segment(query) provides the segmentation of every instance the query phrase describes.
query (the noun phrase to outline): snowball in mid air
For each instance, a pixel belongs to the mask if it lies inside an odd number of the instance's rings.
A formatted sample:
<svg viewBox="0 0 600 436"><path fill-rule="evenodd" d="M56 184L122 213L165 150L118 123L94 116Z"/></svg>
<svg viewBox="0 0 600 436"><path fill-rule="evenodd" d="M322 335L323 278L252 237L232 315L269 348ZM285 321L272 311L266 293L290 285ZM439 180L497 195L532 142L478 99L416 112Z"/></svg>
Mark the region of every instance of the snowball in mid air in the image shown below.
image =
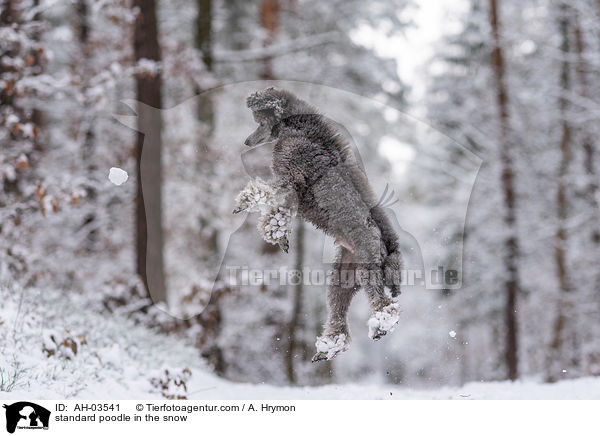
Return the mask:
<svg viewBox="0 0 600 436"><path fill-rule="evenodd" d="M450 337L454 338L456 336L456 332L453 330L448 333Z"/></svg>
<svg viewBox="0 0 600 436"><path fill-rule="evenodd" d="M128 173L122 169L115 167L110 168L108 179L114 184L118 186L121 185L127 181L128 177Z"/></svg>

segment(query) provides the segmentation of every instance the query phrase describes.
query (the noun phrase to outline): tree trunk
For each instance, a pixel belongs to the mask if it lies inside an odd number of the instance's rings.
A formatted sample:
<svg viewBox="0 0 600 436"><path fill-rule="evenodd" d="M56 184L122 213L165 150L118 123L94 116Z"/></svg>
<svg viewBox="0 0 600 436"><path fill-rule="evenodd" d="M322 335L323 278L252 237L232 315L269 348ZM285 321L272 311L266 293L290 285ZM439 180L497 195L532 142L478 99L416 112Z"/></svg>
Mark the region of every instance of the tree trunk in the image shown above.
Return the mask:
<svg viewBox="0 0 600 436"><path fill-rule="evenodd" d="M81 128L84 132L82 148L82 159L87 171L90 183L87 183L85 189L87 202L91 207L90 212L85 215L82 227L86 229L87 234L84 244L84 250L89 253L93 251L97 240L97 231L95 207L95 202L97 195L96 189L94 185L94 175L96 170L95 155L95 139L93 126L94 122L93 111L88 100L88 80L93 74L90 67L91 48L89 44L90 27L89 22L89 9L88 0L77 0L75 6L77 18L76 23L76 32L78 39L81 57L75 61L74 69L82 78L82 83L81 92L84 98L81 116Z"/></svg>
<svg viewBox="0 0 600 436"><path fill-rule="evenodd" d="M212 41L212 0L197 0L197 9L195 42L196 48L202 53L202 59L207 70L212 72L213 68ZM200 95L198 102L198 116L200 121L206 124L207 128L211 134L214 124L214 115L213 104L209 96L204 95ZM200 94L204 89L196 89L196 94Z"/></svg>
<svg viewBox="0 0 600 436"><path fill-rule="evenodd" d="M205 182L204 186L207 203L213 202L212 197L216 195L208 182L214 177L214 161L216 157L210 147L209 138L214 129L214 106L211 95L204 93L205 89L196 88L195 92L198 96L198 119L203 129L203 134L199 141L198 170ZM201 52L203 61L207 70L211 72L213 68L212 45L212 0L197 0L197 8L195 42L196 48ZM204 263L217 259L218 241L219 234L213 225L213 217L199 217L199 225L203 228L212 227L210 232L202 232L207 235L202 241L204 252L200 261Z"/></svg>
<svg viewBox="0 0 600 436"><path fill-rule="evenodd" d="M136 231L137 271L146 286L153 301L166 301L166 291L163 261L163 244L161 194L161 74L141 73L136 76L138 108L138 129L136 150L137 168L136 219ZM136 62L145 59L160 63L160 54L155 0L133 0L132 7L138 10L135 23L134 36L134 55Z"/></svg>
<svg viewBox="0 0 600 436"><path fill-rule="evenodd" d="M211 150L210 137L214 128L214 106L211 96L204 93L205 89L197 88L195 91L198 97L197 115L203 129L203 135L199 138L198 171L201 177L207 208L210 208L211 203L217 195L209 182L215 178L215 160L217 156ZM221 291L214 291L211 296L209 304L201 315L203 329L202 348L202 354L213 366L215 373L222 376L226 374L227 364L223 351L218 341L222 319ZM197 0L197 11L195 28L195 48L200 51L204 65L209 72L213 70L212 43L212 24L213 4L212 0ZM218 231L214 226L214 217L199 216L199 225L207 236L202 239L202 253L199 261L203 263L213 263L218 257ZM207 227L210 231L206 231Z"/></svg>
<svg viewBox="0 0 600 436"><path fill-rule="evenodd" d="M212 0L197 0L196 34L195 39L196 47L202 52L202 59L207 69L211 72L213 63L212 52Z"/></svg>
<svg viewBox="0 0 600 436"><path fill-rule="evenodd" d="M260 19L261 25L268 35L264 42L264 46L268 47L274 42L275 36L279 26L280 16L280 7L279 0L262 0L260 8ZM263 70L261 74L261 79L270 80L274 78L274 76L271 57L266 57L263 61Z"/></svg>
<svg viewBox="0 0 600 436"><path fill-rule="evenodd" d="M299 282L295 287L293 299L292 316L288 328L288 348L286 356L286 365L288 381L293 384L297 382L294 365L294 360L297 349L297 332L299 328L300 321L300 317L302 310L303 286L303 278L301 273ZM301 272L304 264L304 235L305 225L301 219L296 220L297 225L296 236L297 238L296 251L295 270Z"/></svg>
<svg viewBox="0 0 600 436"><path fill-rule="evenodd" d="M548 380L554 380L558 370L565 367L565 339L568 331L569 315L571 303L568 294L571 290L569 274L567 263L567 231L565 227L568 216L567 179L567 174L571 156L571 128L567 120L568 102L565 95L570 91L571 86L569 62L566 58L570 52L568 7L564 2L559 6L559 26L561 38L561 52L563 59L561 63L559 109L561 120L561 136L559 144L560 156L561 156L558 173L557 202L557 210L558 226L555 238L555 259L560 295L558 300L556 317L553 330L553 337L551 345Z"/></svg>
<svg viewBox="0 0 600 436"><path fill-rule="evenodd" d="M247 41L246 42L247 37L243 28L244 4L238 0L224 0L224 8L228 11L226 25L228 35L232 40L229 48L232 50L241 50L246 47Z"/></svg>
<svg viewBox="0 0 600 436"><path fill-rule="evenodd" d="M267 34L267 37L264 42L264 47L267 47L273 43L278 28L280 7L279 9L279 0L262 0L260 6L259 17L261 26ZM274 80L275 78L272 66L272 57L265 57L263 60L263 67L260 76L261 79L268 80ZM276 253L280 251L279 246L263 242L262 253Z"/></svg>
<svg viewBox="0 0 600 436"><path fill-rule="evenodd" d="M594 165L595 151L595 142L590 132L590 126L583 126L583 132L582 145L584 153L584 171L587 177L586 198L593 213L590 237L597 247L600 246L600 218L598 214L599 207L597 199L597 194L598 188L596 170ZM586 69L586 62L584 58L586 47L579 20L577 20L574 31L577 56L577 75L580 87L580 96L585 97L590 96L590 89L587 78ZM600 0L598 2L598 11L600 14Z"/></svg>
<svg viewBox="0 0 600 436"><path fill-rule="evenodd" d="M500 39L501 24L499 19L498 0L489 0L490 10L489 16L493 40L492 63L494 74L496 90L496 101L498 112L502 143L500 153L500 157L502 168L501 183L504 196L504 215L503 219L508 231L508 235L504 241L505 249L503 260L506 274L504 286L506 295L505 318L506 327L505 348L505 357L508 379L515 380L518 376L518 346L517 295L519 291L519 277L518 273L519 247L516 225L516 196L514 188L515 182L514 167L512 159L512 143L508 105L508 93L505 82L505 70L502 46Z"/></svg>
<svg viewBox="0 0 600 436"><path fill-rule="evenodd" d="M288 336L288 346L286 351L285 360L288 381L292 384L297 382L296 372L294 362L295 355L298 349L298 331L300 328L300 316L302 309L303 287L301 276L300 282L295 286L293 300L293 304L291 318L287 326ZM267 35L263 45L267 47L273 43L279 26L281 9L279 0L262 0L260 7L260 23ZM297 235L295 267L296 271L302 271L304 260L304 237L305 224L299 219L297 219ZM261 74L261 78L265 80L271 80L275 79L271 57L265 57L263 61L263 68ZM264 243L263 252L270 252L279 251L278 246Z"/></svg>
<svg viewBox="0 0 600 436"><path fill-rule="evenodd" d="M35 126L38 127L38 131L43 131L46 124L46 120L43 111L38 108L34 108L32 112L31 119ZM32 50L30 54L34 60L32 64L36 67L34 74L36 76L42 74L42 68L43 68L41 55L36 50ZM36 135L34 139L34 146L37 151L43 152L47 144L46 143L42 136ZM38 45L42 39L42 29L41 27L33 32L32 38ZM36 12L33 17L33 21L42 22L42 16L40 12ZM33 0L33 8L39 8L39 0Z"/></svg>

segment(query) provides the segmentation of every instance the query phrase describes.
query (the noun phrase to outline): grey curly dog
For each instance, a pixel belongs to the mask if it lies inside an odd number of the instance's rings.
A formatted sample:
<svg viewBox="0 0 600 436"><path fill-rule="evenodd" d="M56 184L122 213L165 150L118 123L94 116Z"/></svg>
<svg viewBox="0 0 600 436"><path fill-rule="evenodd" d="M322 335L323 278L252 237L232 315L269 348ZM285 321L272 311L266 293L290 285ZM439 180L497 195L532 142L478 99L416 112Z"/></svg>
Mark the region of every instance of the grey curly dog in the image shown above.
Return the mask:
<svg viewBox="0 0 600 436"><path fill-rule="evenodd" d="M266 142L274 141L272 167L273 178L269 182L251 181L238 197L234 213L261 208L264 213L259 225L266 241L279 245L287 253L290 217L296 214L336 240L338 251L327 293L328 316L323 333L316 341L317 352L312 361L328 360L347 349L350 337L347 322L347 312L352 298L361 287L367 294L372 314L368 322L369 336L376 341L393 329L399 318L399 307L396 298L399 293L401 261L398 238L383 208L378 202L366 176L359 166L347 142L332 122L322 115L312 106L285 90L269 88L249 95L246 102L259 126L246 140L245 144L251 147ZM389 288L392 299L385 292L385 287Z"/></svg>

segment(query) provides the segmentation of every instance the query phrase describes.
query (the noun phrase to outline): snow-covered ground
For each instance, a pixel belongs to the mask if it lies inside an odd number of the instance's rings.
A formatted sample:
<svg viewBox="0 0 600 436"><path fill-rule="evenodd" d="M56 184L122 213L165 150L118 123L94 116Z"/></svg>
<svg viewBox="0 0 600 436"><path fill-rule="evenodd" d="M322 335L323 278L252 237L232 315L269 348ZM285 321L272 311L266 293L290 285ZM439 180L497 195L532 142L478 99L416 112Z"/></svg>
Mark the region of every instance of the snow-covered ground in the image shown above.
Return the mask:
<svg viewBox="0 0 600 436"><path fill-rule="evenodd" d="M108 316L92 309L88 301L81 296L64 291L25 291L2 286L0 293L0 399L12 400L33 399L164 399L164 395L183 396L189 399L600 399L600 378L587 378L563 381L553 384L543 384L535 381L470 383L462 387L446 387L434 390L415 390L389 385L331 385L319 387L288 387L234 383L215 377L200 359L198 350L178 338L158 334L119 316Z"/></svg>

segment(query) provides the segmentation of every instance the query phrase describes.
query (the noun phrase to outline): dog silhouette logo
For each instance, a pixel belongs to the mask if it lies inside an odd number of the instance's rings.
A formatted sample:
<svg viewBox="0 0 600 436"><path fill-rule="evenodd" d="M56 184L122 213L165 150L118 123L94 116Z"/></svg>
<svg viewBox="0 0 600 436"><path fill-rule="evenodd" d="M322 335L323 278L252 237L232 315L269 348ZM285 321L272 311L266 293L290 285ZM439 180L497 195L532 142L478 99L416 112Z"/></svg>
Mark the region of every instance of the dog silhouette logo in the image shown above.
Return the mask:
<svg viewBox="0 0 600 436"><path fill-rule="evenodd" d="M212 300L211 293L245 286L246 277L295 277L289 255L276 256L293 233L287 214L277 227L267 219L269 207L259 217L248 209L240 210L235 200L250 182L272 180L274 141L263 140L267 133L254 118L246 103L249 95L254 95L249 104L256 108L264 106L266 120L281 109L268 93L257 99L256 93L274 86L293 94L310 106L327 108L326 115L315 112L285 117L287 124L277 123L279 128L294 129L297 122L307 123L320 120L332 126L345 142L358 167L354 179L367 180L373 190L372 201L377 217L386 216L391 221L387 233L397 233L399 247L403 260L400 276L403 286L441 290L462 288L463 241L467 208L482 160L463 146L427 124L382 102L328 86L298 81L258 81L229 84L211 89L168 108L155 108L130 99L120 100L128 109L125 114L113 114L115 120L144 136L139 175L145 199L162 197L162 201L143 201L143 207L148 221L146 266L148 271L147 283L151 299L158 302L170 286L174 292L173 304L157 306L178 319L190 319L204 311ZM342 238L333 237L307 226L310 241L304 263L326 282L326 270L335 263L340 245L353 245ZM189 116L209 102L215 116L210 128L198 127L202 133L163 143L162 151L174 168L161 182L155 163L159 161L161 119L167 136L189 129ZM313 211L327 210L332 201L342 202L340 192L334 193L330 186L349 186L333 183L336 177L347 177L339 159L323 163L323 176L310 185L321 193L310 202ZM390 283L398 282L398 264L391 257L386 263ZM171 260L174 252L199 262L195 269ZM337 216L346 219L346 214L317 213L316 218L328 226ZM440 183L452 187L452 195L439 199L437 188ZM169 280L165 282L160 253L166 253ZM374 227L356 226L369 234L378 232ZM182 202L180 195L193 196L194 201ZM374 119L372 128L365 124L365 116ZM258 236L251 230L261 223ZM295 204L292 191L286 199ZM243 146L245 139L255 147ZM320 153L326 162L330 154ZM149 249L164 246L170 249ZM355 195L345 189L345 195Z"/></svg>
<svg viewBox="0 0 600 436"><path fill-rule="evenodd" d="M23 401L8 405L4 404L3 406L6 410L6 428L9 433L14 433L16 429L48 429L50 416L51 412L45 408L34 403Z"/></svg>

